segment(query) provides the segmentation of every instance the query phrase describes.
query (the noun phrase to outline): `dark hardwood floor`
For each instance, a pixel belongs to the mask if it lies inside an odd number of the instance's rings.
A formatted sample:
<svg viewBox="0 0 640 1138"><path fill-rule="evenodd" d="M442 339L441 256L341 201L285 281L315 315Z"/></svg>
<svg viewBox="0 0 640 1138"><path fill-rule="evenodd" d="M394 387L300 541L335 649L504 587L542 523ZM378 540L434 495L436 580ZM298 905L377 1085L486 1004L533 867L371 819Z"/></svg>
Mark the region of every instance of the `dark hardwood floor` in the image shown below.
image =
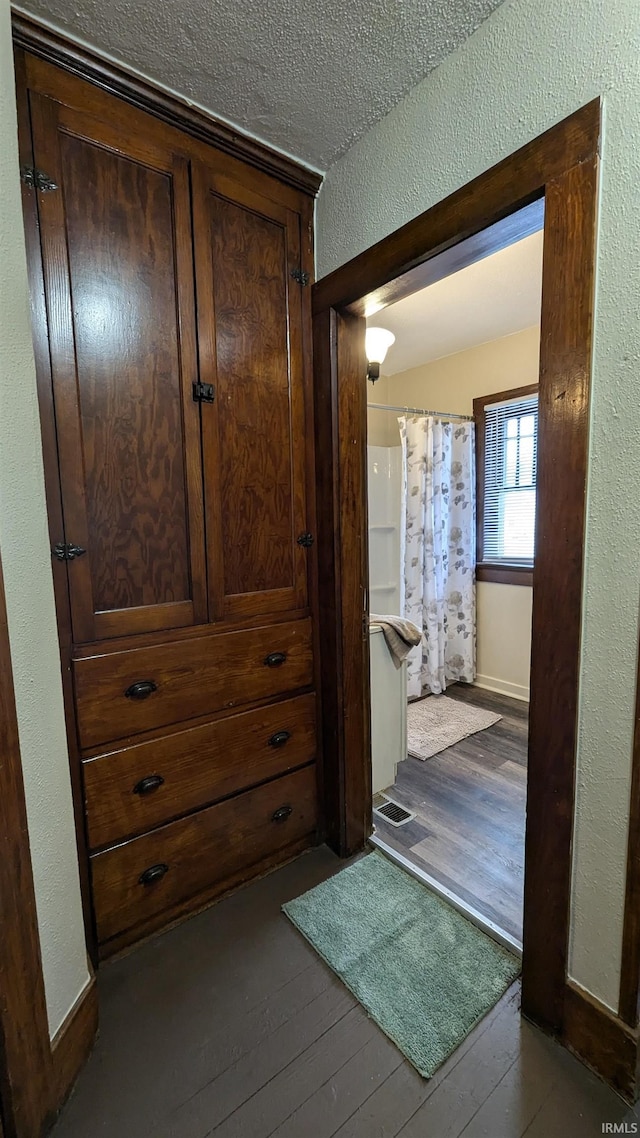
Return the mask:
<svg viewBox="0 0 640 1138"><path fill-rule="evenodd" d="M640 1117L567 1052L519 1018L519 987L515 984L429 1082L421 1078L280 911L280 905L342 868L343 863L322 847L100 969L101 1032L96 1047L53 1133L53 1138L270 1138L506 1138L596 1138L603 1122L630 1122Z"/></svg>
<svg viewBox="0 0 640 1138"><path fill-rule="evenodd" d="M396 782L389 792L392 797L416 814L416 819L397 829L375 815L376 835L520 943L522 936L528 704L460 683L447 689L446 696L499 713L503 718L493 726L467 738L424 762L410 757L399 764Z"/></svg>

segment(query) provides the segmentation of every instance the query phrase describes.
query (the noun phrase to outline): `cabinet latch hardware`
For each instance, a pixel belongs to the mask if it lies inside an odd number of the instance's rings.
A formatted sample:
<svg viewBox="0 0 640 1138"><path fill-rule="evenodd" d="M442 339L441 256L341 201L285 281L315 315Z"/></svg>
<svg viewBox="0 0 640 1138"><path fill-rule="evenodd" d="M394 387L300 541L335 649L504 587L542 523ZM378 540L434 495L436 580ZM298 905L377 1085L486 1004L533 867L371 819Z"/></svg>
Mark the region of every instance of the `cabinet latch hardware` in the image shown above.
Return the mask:
<svg viewBox="0 0 640 1138"><path fill-rule="evenodd" d="M202 383L197 381L192 384L193 398L194 402L200 402L213 403L215 398L215 385Z"/></svg>
<svg viewBox="0 0 640 1138"><path fill-rule="evenodd" d="M85 554L86 550L73 543L58 542L54 546L52 552L54 557L60 561L71 561Z"/></svg>
<svg viewBox="0 0 640 1138"><path fill-rule="evenodd" d="M44 173L31 166L21 166L21 179L24 184L41 192L50 192L58 189L58 185Z"/></svg>
<svg viewBox="0 0 640 1138"><path fill-rule="evenodd" d="M314 537L310 532L306 532L299 535L297 539L297 543L302 547L306 548L310 548L314 543Z"/></svg>
<svg viewBox="0 0 640 1138"><path fill-rule="evenodd" d="M291 277L298 282L301 286L307 286L310 281L310 274L300 269L295 269L291 271Z"/></svg>

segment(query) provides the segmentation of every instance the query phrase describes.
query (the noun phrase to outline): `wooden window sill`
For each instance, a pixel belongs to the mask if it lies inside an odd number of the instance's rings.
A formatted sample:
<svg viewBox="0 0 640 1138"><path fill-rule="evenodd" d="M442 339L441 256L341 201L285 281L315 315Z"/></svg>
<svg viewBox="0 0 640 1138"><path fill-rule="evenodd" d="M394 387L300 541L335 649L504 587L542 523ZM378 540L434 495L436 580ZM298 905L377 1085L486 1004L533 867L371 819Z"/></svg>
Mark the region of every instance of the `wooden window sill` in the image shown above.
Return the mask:
<svg viewBox="0 0 640 1138"><path fill-rule="evenodd" d="M528 566L480 563L476 565L476 581L481 582L507 584L532 587L533 583L533 568Z"/></svg>

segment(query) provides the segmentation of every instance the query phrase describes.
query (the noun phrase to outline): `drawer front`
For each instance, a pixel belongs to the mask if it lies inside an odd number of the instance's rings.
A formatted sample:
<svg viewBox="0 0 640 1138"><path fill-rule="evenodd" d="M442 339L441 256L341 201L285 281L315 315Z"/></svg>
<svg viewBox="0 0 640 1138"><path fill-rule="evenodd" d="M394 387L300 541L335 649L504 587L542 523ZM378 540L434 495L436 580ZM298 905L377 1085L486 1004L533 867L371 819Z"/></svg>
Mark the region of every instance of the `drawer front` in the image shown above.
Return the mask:
<svg viewBox="0 0 640 1138"><path fill-rule="evenodd" d="M286 700L274 705L233 715L209 724L180 731L87 760L83 765L89 844L94 849L143 833L170 820L308 763L316 758L315 696L311 694Z"/></svg>
<svg viewBox="0 0 640 1138"><path fill-rule="evenodd" d="M98 937L101 943L166 911L169 921L172 908L211 890L219 883L221 891L227 882L246 876L264 859L313 834L316 828L316 771L315 764L168 825L113 849L91 856L93 891Z"/></svg>
<svg viewBox="0 0 640 1138"><path fill-rule="evenodd" d="M130 735L289 692L313 684L313 670L311 624L309 620L303 620L86 658L74 662L77 717L81 747L88 748Z"/></svg>

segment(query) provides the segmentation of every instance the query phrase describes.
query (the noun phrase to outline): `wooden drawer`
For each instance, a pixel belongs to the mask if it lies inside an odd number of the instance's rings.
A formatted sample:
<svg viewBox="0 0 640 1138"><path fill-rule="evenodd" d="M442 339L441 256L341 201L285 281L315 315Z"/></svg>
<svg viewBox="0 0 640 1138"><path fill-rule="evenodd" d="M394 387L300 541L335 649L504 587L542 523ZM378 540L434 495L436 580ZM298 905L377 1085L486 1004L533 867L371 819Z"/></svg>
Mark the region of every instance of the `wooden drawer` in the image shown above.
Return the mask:
<svg viewBox="0 0 640 1138"><path fill-rule="evenodd" d="M83 765L89 844L95 849L147 831L172 819L310 762L316 758L315 696L311 694L285 700L276 704L230 716L209 724L180 731L87 760Z"/></svg>
<svg viewBox="0 0 640 1138"><path fill-rule="evenodd" d="M316 833L316 769L314 764L170 824L120 846L92 856L91 861L98 940L102 943L125 931L166 913L168 921L172 919L172 911L192 897L196 903L199 895L210 895L248 877L259 862Z"/></svg>
<svg viewBox="0 0 640 1138"><path fill-rule="evenodd" d="M76 700L79 737L83 748L95 747L112 740L244 704L249 704L311 685L313 680L311 621L302 620L252 629L221 634L74 660Z"/></svg>

